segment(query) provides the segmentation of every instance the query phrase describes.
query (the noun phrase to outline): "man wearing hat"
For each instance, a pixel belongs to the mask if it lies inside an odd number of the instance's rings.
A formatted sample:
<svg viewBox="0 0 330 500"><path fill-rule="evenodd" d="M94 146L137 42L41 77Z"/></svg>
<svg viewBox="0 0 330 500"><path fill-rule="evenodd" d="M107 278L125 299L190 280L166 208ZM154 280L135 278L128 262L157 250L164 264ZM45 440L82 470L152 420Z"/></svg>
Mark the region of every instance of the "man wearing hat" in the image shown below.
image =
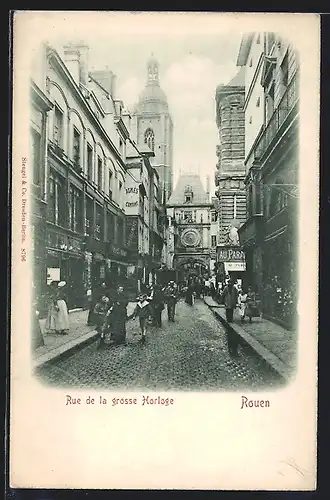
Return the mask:
<svg viewBox="0 0 330 500"><path fill-rule="evenodd" d="M174 281L172 279L168 284L164 291L165 300L167 304L167 307L168 319L170 322L174 322L175 310L177 299L177 287Z"/></svg>

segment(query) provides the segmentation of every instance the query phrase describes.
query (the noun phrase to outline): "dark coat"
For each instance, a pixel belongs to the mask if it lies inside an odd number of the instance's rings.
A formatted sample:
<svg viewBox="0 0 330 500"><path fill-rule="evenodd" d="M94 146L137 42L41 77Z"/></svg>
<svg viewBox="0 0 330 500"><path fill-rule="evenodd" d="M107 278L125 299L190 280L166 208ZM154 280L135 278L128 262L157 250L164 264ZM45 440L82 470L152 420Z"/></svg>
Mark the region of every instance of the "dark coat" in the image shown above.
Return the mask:
<svg viewBox="0 0 330 500"><path fill-rule="evenodd" d="M227 309L233 309L236 307L238 298L238 292L235 286L232 286L226 285L222 293L222 299L224 304Z"/></svg>

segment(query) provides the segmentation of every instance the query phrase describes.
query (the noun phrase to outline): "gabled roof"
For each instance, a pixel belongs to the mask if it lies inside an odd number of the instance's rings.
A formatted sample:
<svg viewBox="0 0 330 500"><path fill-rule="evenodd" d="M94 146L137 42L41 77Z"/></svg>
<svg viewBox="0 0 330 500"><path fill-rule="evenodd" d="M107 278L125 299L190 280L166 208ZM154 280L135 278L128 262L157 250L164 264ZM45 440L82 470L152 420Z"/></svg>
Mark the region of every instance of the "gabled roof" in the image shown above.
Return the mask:
<svg viewBox="0 0 330 500"><path fill-rule="evenodd" d="M177 183L168 201L167 200L167 205L185 205L185 192L188 187L192 191L193 195L192 203L187 203L187 206L192 205L201 204L205 204L210 203L209 199L203 186L201 180L199 176L195 174L182 174L179 178Z"/></svg>

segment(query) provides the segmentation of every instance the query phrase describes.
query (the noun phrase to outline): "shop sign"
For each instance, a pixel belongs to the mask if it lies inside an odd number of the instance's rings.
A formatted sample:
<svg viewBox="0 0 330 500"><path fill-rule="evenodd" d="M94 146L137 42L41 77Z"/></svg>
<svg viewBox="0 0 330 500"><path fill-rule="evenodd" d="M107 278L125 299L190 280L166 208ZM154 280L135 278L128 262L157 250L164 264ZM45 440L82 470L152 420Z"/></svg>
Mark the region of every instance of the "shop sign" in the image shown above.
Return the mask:
<svg viewBox="0 0 330 500"><path fill-rule="evenodd" d="M225 262L225 272L240 271L245 271L246 269L246 263L244 262Z"/></svg>
<svg viewBox="0 0 330 500"><path fill-rule="evenodd" d="M127 251L121 248L114 246L112 248L112 253L119 256L125 257L127 255Z"/></svg>
<svg viewBox="0 0 330 500"><path fill-rule="evenodd" d="M47 268L47 285L48 285L53 281L60 281L60 268Z"/></svg>
<svg viewBox="0 0 330 500"><path fill-rule="evenodd" d="M139 190L138 186L136 182L134 182L134 184L126 188L125 209L125 213L128 215L136 215L138 210L139 194Z"/></svg>
<svg viewBox="0 0 330 500"><path fill-rule="evenodd" d="M220 262L245 262L245 256L244 252L241 248L237 247L236 248L230 247L221 247L217 249L217 261Z"/></svg>

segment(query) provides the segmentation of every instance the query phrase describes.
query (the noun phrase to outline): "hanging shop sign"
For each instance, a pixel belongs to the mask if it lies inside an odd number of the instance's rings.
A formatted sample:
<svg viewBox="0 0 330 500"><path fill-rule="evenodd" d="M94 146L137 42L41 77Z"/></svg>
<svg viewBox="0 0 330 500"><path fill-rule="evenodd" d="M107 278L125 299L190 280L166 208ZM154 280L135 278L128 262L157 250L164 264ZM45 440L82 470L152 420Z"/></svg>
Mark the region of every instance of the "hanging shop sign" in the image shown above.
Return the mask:
<svg viewBox="0 0 330 500"><path fill-rule="evenodd" d="M138 185L135 181L132 186L126 187L126 190L125 195L126 193L125 202L125 211L126 215L135 215L138 213L139 195L139 190Z"/></svg>

